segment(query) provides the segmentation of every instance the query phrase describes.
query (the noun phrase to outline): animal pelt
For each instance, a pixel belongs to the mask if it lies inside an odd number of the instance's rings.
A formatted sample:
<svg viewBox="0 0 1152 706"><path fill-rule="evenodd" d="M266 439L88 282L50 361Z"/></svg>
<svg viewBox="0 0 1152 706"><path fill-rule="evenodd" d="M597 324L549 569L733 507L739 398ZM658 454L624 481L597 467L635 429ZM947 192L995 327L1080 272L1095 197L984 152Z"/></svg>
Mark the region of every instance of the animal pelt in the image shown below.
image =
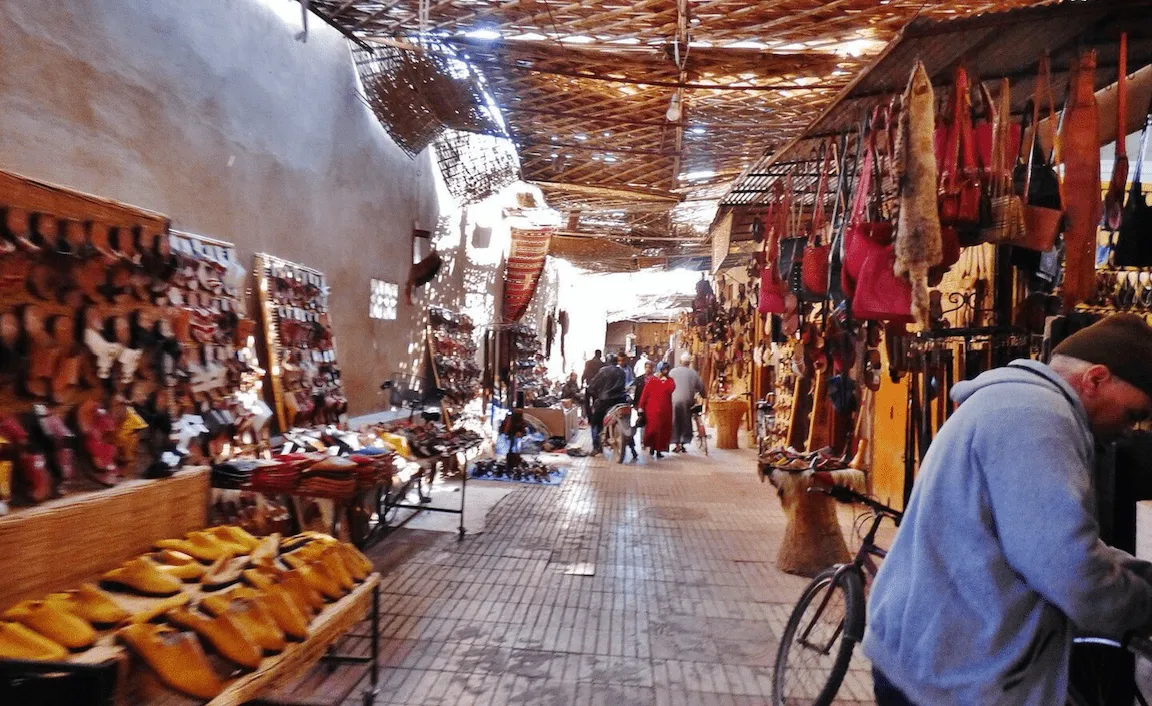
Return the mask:
<svg viewBox="0 0 1152 706"><path fill-rule="evenodd" d="M896 161L900 182L900 208L895 241L895 274L909 280L912 286L912 314L919 325L927 327L931 320L928 287L928 271L943 260L943 248L937 202L937 168L934 147L934 99L932 87L923 64L918 61L910 77L902 102L896 148Z"/></svg>

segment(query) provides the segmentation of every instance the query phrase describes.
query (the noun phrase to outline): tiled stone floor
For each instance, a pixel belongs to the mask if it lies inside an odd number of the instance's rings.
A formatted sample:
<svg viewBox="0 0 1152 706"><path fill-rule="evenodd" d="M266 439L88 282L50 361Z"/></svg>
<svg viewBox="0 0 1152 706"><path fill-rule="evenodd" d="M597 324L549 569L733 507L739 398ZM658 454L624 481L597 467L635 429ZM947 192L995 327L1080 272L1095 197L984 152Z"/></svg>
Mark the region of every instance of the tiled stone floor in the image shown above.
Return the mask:
<svg viewBox="0 0 1152 706"><path fill-rule="evenodd" d="M486 533L457 542L452 535L400 530L371 553L384 575L381 599L382 670L378 704L415 705L455 704L568 706L613 705L749 706L767 703L777 641L792 605L807 581L775 570L774 560L785 522L772 488L756 479L753 452L743 450L667 457L663 461L620 465L600 459L577 462L561 487L523 487L502 500L489 515ZM292 695L311 694L321 699L361 678L363 669L341 668L332 673L318 668L291 686ZM856 659L837 704L870 704L871 684L863 659ZM368 640L352 639L350 649L365 654Z"/></svg>

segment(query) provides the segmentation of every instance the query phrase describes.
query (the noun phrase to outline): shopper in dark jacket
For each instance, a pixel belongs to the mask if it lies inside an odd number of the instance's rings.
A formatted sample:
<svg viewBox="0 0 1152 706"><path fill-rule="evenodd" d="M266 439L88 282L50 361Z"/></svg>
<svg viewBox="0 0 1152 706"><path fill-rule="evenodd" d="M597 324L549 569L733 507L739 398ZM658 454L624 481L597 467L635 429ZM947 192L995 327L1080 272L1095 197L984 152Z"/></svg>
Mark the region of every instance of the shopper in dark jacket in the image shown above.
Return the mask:
<svg viewBox="0 0 1152 706"><path fill-rule="evenodd" d="M600 369L588 387L588 395L593 401L591 414L589 420L592 434L593 452L598 453L602 452L600 435L605 415L613 406L626 402L627 381L625 367L627 363L627 357L621 354L616 365L608 365Z"/></svg>
<svg viewBox="0 0 1152 706"><path fill-rule="evenodd" d="M594 398L588 388L599 371L606 365L602 358L602 350L596 349L593 358L585 362L584 370L581 379L581 384L585 386L584 412L587 419L591 420Z"/></svg>

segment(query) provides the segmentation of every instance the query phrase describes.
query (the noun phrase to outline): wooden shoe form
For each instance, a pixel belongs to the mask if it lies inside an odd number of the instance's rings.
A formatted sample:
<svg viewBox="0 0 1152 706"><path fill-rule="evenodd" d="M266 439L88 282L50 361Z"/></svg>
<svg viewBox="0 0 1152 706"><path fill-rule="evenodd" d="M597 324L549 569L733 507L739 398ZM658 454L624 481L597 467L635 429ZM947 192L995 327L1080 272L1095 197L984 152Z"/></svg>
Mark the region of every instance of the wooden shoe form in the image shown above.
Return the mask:
<svg viewBox="0 0 1152 706"><path fill-rule="evenodd" d="M80 588L63 593L56 593L46 596L44 600L49 603L57 603L73 614L97 626L113 625L129 618L131 614L115 601L112 595L91 584L83 584Z"/></svg>
<svg viewBox="0 0 1152 706"><path fill-rule="evenodd" d="M146 556L142 556L128 562L118 568L103 574L102 582L123 586L141 594L155 596L170 596L181 592L182 588L181 580L163 571L156 563Z"/></svg>
<svg viewBox="0 0 1152 706"><path fill-rule="evenodd" d="M241 579L244 568L244 561L234 561L234 555L230 552L226 552L209 567L200 581L203 591L214 591L222 589L236 583Z"/></svg>
<svg viewBox="0 0 1152 706"><path fill-rule="evenodd" d="M163 550L149 555L157 564L160 570L185 582L199 582L208 569L194 558L184 553L173 550Z"/></svg>
<svg viewBox="0 0 1152 706"><path fill-rule="evenodd" d="M166 626L147 624L134 624L117 632L117 638L150 667L164 684L181 693L203 700L209 700L217 696L223 689L223 685L211 666L195 635Z"/></svg>
<svg viewBox="0 0 1152 706"><path fill-rule="evenodd" d="M240 597L231 591L227 594L218 594L204 597L199 604L200 608L214 617L227 615L251 636L259 647L266 653L277 653L283 650L286 645L284 633L273 616L265 608L263 604L250 598Z"/></svg>
<svg viewBox="0 0 1152 706"><path fill-rule="evenodd" d="M272 617L288 639L295 640L305 640L308 635L308 624L311 610L306 607L302 609L297 603L295 597L283 588L275 585L263 591L246 586L240 586L231 590L227 595L233 598L253 600L260 604Z"/></svg>
<svg viewBox="0 0 1152 706"><path fill-rule="evenodd" d="M208 618L186 608L178 608L165 614L166 621L175 626L191 630L197 634L221 656L237 665L249 669L258 668L264 656L252 635L226 614L215 618Z"/></svg>
<svg viewBox="0 0 1152 706"><path fill-rule="evenodd" d="M42 661L60 661L66 659L69 653L66 648L18 622L0 622L0 658L7 659Z"/></svg>
<svg viewBox="0 0 1152 706"><path fill-rule="evenodd" d="M0 617L4 620L20 623L53 641L71 650L81 650L90 647L95 643L97 635L90 623L74 614L58 602L38 601L22 601L4 612Z"/></svg>

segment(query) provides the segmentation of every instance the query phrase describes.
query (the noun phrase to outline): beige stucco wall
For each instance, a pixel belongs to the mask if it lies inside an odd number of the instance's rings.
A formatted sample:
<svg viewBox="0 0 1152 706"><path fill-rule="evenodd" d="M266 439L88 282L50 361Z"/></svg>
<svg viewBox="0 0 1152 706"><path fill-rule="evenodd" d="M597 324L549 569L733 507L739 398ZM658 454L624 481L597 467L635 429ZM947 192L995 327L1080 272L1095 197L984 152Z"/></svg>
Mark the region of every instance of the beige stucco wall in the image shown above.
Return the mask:
<svg viewBox="0 0 1152 706"><path fill-rule="evenodd" d="M357 80L345 39L313 16L306 44L292 38L301 26L299 5L282 0L8 0L0 3L0 167L170 215L175 228L235 242L250 267L252 253L265 251L315 267L329 276L337 346L354 415L381 408L378 382L418 358L412 343L427 300L462 309L468 290L491 311L499 302L501 257L486 256L484 264L470 266L459 232L470 228L451 204L437 203L435 165L428 151L413 161L397 148L357 96ZM369 278L402 283L407 276L412 226L435 227L441 210L439 239L455 246L435 291L420 295L414 308L401 304L398 321L375 321L368 317Z"/></svg>

